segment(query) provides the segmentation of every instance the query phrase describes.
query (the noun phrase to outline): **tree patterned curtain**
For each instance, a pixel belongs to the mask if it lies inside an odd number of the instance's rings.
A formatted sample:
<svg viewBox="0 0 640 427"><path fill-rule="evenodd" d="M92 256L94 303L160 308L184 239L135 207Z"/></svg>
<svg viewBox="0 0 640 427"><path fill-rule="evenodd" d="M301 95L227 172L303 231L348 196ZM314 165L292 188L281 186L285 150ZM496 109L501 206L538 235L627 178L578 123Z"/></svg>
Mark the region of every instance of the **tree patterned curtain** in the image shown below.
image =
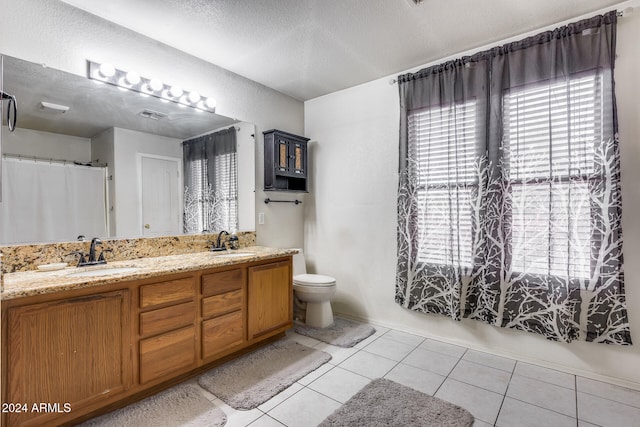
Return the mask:
<svg viewBox="0 0 640 427"><path fill-rule="evenodd" d="M624 292L621 219L620 170L613 74L616 42L616 11L612 11L525 39L399 77L400 105L400 175L398 195L398 259L395 301L406 308L426 313L437 313L459 320L462 316L492 324L542 334L548 339L567 342L577 339L604 343L631 344Z"/></svg>
<svg viewBox="0 0 640 427"><path fill-rule="evenodd" d="M237 186L237 154L236 131L235 126L227 129L206 135L183 142L184 184L184 233L212 232L225 230L230 231L236 231L238 223L237 206L238 201Z"/></svg>

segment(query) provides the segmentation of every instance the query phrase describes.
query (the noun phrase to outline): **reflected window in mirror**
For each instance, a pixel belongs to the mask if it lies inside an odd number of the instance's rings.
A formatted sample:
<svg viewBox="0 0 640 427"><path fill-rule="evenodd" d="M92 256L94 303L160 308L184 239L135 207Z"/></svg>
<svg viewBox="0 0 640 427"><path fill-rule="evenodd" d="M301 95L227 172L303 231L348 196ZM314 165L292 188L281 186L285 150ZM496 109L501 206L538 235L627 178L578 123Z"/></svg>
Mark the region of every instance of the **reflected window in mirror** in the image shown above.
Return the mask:
<svg viewBox="0 0 640 427"><path fill-rule="evenodd" d="M229 230L235 232L238 228L238 171L236 127L226 129L188 140L183 142L184 182L184 233Z"/></svg>

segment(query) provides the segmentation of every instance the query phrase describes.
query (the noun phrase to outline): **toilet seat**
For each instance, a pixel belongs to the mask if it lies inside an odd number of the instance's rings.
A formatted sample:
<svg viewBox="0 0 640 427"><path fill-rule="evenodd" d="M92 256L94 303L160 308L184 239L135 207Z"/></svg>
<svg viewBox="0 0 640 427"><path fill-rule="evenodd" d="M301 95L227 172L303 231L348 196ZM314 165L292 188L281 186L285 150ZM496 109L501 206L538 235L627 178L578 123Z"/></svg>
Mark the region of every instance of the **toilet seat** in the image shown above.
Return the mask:
<svg viewBox="0 0 640 427"><path fill-rule="evenodd" d="M316 287L326 287L331 286L336 284L336 279L330 276L321 275L317 274L301 274L293 277L293 283L297 285L303 286Z"/></svg>

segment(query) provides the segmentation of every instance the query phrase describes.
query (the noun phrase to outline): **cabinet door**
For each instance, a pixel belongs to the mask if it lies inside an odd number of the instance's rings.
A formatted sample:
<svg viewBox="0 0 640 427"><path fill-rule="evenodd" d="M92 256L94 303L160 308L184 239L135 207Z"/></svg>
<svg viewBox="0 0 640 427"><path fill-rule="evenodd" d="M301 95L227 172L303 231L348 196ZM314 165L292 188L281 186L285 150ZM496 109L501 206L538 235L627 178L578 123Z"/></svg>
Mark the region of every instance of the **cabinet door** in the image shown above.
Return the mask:
<svg viewBox="0 0 640 427"><path fill-rule="evenodd" d="M291 261L283 261L248 268L248 329L249 339L253 339L288 326L292 325L292 299L293 295L291 269Z"/></svg>
<svg viewBox="0 0 640 427"><path fill-rule="evenodd" d="M7 315L7 394L4 401L27 403L30 410L26 413L8 413L7 425L46 425L49 419L60 414L31 412L31 405L43 403L58 404L60 411L64 411L64 404L69 403L74 411L128 389L131 383L130 347L131 341L129 324L130 312L129 290L122 290L112 292L25 306L10 308Z"/></svg>
<svg viewBox="0 0 640 427"><path fill-rule="evenodd" d="M301 178L305 178L306 176L307 166L306 168L307 158L306 151L307 147L306 143L292 141L290 145L290 170L293 176Z"/></svg>

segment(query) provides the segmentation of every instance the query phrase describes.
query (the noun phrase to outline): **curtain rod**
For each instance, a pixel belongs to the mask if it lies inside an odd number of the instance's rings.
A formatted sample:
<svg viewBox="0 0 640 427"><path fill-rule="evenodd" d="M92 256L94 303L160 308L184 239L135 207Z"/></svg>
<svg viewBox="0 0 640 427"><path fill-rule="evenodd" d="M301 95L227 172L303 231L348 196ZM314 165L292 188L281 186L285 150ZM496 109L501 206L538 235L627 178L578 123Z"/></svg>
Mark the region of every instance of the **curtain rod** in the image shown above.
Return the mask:
<svg viewBox="0 0 640 427"><path fill-rule="evenodd" d="M634 8L635 7L628 6L630 7L626 7L623 11L617 11L616 15L620 18L624 18L628 17L633 14ZM389 80L389 85L392 85L397 83L399 81L395 78L393 78ZM504 43L498 42L494 44L496 45L500 45ZM561 26L564 24L554 24L557 26ZM459 55L450 56L450 57L459 56L460 56L460 53ZM544 31L546 30L542 29L538 31ZM463 52L461 56L465 56ZM433 64L437 63L434 60ZM578 19L579 21L578 17L573 19ZM523 35L524 38L527 35ZM478 49L482 51L482 48ZM423 67L420 68L424 68L424 65ZM409 72L411 71L406 71Z"/></svg>
<svg viewBox="0 0 640 427"><path fill-rule="evenodd" d="M92 167L106 167L109 165L106 163L91 163L89 162L85 163L77 161L62 159L49 158L36 156L30 156L17 154L5 153L1 155L5 158L11 158L21 160L28 160L36 162L54 163L71 164L69 165Z"/></svg>

